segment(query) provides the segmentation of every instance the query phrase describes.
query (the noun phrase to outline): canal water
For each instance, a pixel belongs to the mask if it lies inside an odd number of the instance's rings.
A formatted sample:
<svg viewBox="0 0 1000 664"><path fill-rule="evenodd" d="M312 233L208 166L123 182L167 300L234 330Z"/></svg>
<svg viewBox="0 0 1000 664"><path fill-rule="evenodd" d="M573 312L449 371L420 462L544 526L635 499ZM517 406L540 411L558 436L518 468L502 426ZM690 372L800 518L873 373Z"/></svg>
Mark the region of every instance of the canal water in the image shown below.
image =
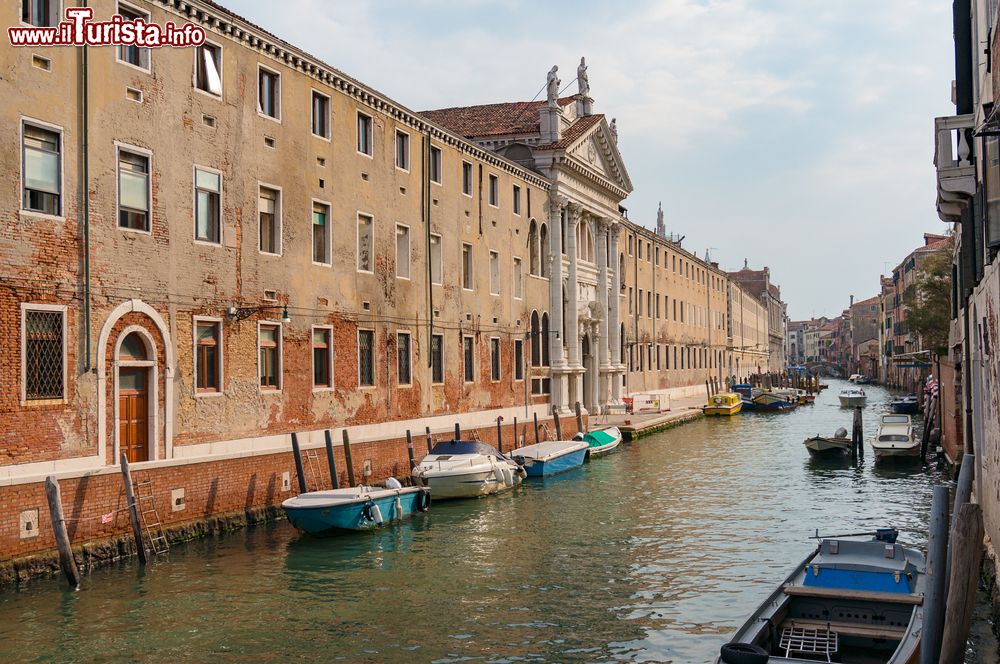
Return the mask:
<svg viewBox="0 0 1000 664"><path fill-rule="evenodd" d="M144 572L134 562L89 574L78 594L65 591L62 579L38 582L21 591L0 594L0 661L251 661L436 661L619 661L708 662L717 654L720 644L811 549L814 530L831 535L896 525L903 543L924 546L932 487L944 477L919 467L875 468L869 448L862 463L810 461L802 439L851 425L851 412L838 407L837 393L844 384L833 380L814 405L783 414L700 420L623 446L619 452L549 481L530 482L510 494L478 500L434 504L429 514L388 530L319 540L301 536L285 522L179 546ZM865 440L871 437L889 394L871 385L865 417Z"/></svg>

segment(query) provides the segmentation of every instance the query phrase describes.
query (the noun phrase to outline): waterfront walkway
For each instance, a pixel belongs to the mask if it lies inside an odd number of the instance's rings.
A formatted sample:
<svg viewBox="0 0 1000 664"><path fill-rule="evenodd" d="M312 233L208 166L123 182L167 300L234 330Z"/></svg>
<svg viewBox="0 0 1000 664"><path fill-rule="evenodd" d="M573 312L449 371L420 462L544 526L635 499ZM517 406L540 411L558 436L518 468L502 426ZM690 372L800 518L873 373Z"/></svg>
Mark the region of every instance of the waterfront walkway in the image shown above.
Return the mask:
<svg viewBox="0 0 1000 664"><path fill-rule="evenodd" d="M703 416L701 408L706 402L706 397L702 395L670 400L670 410L661 412L645 412L637 414L614 414L598 416L594 418L591 424L593 428L608 426L618 426L622 432L624 440L634 440L650 434Z"/></svg>

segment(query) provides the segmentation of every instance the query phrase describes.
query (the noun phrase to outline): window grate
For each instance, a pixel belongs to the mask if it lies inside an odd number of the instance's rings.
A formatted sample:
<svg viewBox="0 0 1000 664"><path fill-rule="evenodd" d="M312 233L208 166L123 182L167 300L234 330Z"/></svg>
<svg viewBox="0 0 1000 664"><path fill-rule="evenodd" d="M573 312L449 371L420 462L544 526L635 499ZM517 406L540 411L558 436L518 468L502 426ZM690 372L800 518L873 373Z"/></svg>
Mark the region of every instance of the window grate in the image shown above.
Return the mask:
<svg viewBox="0 0 1000 664"><path fill-rule="evenodd" d="M25 395L27 400L54 399L62 398L64 393L63 340L63 316L62 312L38 311L27 311L26 315L25 328L26 337L25 360Z"/></svg>
<svg viewBox="0 0 1000 664"><path fill-rule="evenodd" d="M374 332L370 330L359 330L359 384L363 386L374 386Z"/></svg>

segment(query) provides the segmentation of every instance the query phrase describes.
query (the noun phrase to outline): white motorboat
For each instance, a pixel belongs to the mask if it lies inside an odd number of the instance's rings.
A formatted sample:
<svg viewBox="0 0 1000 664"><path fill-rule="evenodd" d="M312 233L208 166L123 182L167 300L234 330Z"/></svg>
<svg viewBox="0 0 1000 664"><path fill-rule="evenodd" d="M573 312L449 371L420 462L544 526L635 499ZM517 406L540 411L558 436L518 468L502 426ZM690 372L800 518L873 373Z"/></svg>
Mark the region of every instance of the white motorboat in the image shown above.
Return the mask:
<svg viewBox="0 0 1000 664"><path fill-rule="evenodd" d="M521 482L526 473L524 468L489 445L480 442L451 440L437 443L413 470L413 477L422 485L429 488L434 500L454 498L469 498L495 494L512 488Z"/></svg>
<svg viewBox="0 0 1000 664"><path fill-rule="evenodd" d="M865 391L861 388L848 388L840 391L839 398L841 406L847 408L853 408L858 406L865 407L867 399Z"/></svg>
<svg viewBox="0 0 1000 664"><path fill-rule="evenodd" d="M903 414L885 414L880 417L880 421L876 436L871 443L876 460L895 457L916 458L920 456L921 442L914 437L911 416Z"/></svg>

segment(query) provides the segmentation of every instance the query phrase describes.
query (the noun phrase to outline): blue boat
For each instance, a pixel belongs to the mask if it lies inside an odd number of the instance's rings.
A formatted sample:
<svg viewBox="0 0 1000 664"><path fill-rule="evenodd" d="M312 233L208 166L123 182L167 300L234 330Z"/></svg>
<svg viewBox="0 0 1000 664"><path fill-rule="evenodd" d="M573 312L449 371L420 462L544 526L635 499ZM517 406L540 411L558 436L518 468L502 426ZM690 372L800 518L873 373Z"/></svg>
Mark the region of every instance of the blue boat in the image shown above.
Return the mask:
<svg viewBox="0 0 1000 664"><path fill-rule="evenodd" d="M309 492L284 500L282 507L293 526L312 535L328 535L347 530L372 530L409 517L419 512L426 512L430 505L430 494L427 489L420 487L387 488L360 486L359 487Z"/></svg>
<svg viewBox="0 0 1000 664"><path fill-rule="evenodd" d="M514 450L512 454L517 462L522 463L529 477L542 477L574 469L582 466L590 445L584 441L546 441Z"/></svg>
<svg viewBox="0 0 1000 664"><path fill-rule="evenodd" d="M732 384L732 390L740 395L742 403L741 413L747 413L756 411L756 405L753 398L755 396L755 389L748 383ZM759 389L756 393L759 394Z"/></svg>
<svg viewBox="0 0 1000 664"><path fill-rule="evenodd" d="M920 411L920 404L917 395L907 395L894 399L890 404L890 408L893 413L898 414L917 415Z"/></svg>

